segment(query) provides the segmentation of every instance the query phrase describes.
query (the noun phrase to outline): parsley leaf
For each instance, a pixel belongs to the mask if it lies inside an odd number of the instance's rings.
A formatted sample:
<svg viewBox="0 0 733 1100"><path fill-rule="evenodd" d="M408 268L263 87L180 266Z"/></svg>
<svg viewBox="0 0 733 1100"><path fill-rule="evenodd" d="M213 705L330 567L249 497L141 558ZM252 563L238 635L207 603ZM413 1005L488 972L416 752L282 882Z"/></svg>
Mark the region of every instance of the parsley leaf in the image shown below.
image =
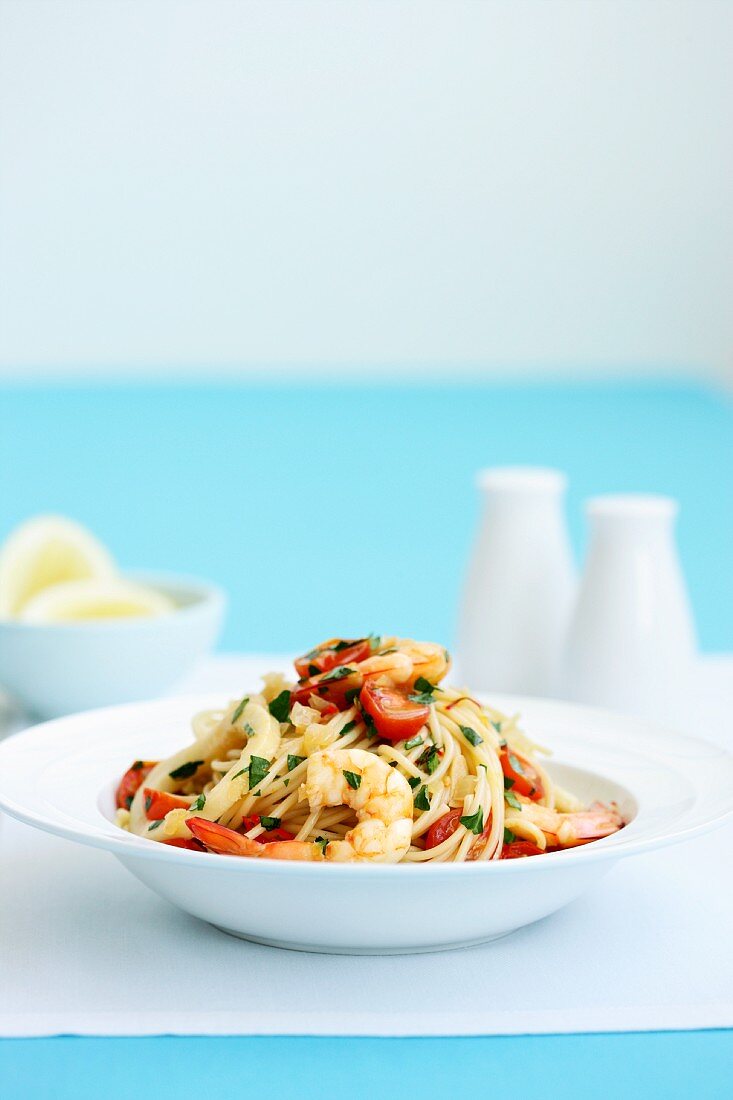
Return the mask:
<svg viewBox="0 0 733 1100"><path fill-rule="evenodd" d="M283 690L275 699L270 702L268 708L271 715L276 718L278 722L288 722L290 711L291 693L287 690Z"/></svg>
<svg viewBox="0 0 733 1100"><path fill-rule="evenodd" d="M509 752L508 757L509 763L513 770L519 775L525 775L524 769L521 763L518 759L513 753Z"/></svg>
<svg viewBox="0 0 733 1100"><path fill-rule="evenodd" d="M281 819L276 817L260 816L260 823L264 830L269 831L279 829L281 825Z"/></svg>
<svg viewBox="0 0 733 1100"><path fill-rule="evenodd" d="M426 785L422 785L418 791L414 798L414 804L417 809L424 811L430 810L430 802Z"/></svg>
<svg viewBox="0 0 733 1100"><path fill-rule="evenodd" d="M164 819L159 819L152 822L148 827L148 831L151 831L159 827L163 823Z"/></svg>
<svg viewBox="0 0 733 1100"><path fill-rule="evenodd" d="M204 808L206 801L206 795L202 792L191 806L190 809L196 811L200 811Z"/></svg>
<svg viewBox="0 0 733 1100"><path fill-rule="evenodd" d="M347 677L353 674L354 670L346 665L342 665L336 667L325 674L320 681L321 684L325 684L338 681Z"/></svg>
<svg viewBox="0 0 733 1100"><path fill-rule="evenodd" d="M465 828L477 835L481 834L484 828L483 809L480 807L475 814L468 816L462 816L459 821Z"/></svg>
<svg viewBox="0 0 733 1100"><path fill-rule="evenodd" d="M419 777L409 777L408 782L410 786L413 790L420 785L421 781Z"/></svg>
<svg viewBox="0 0 733 1100"><path fill-rule="evenodd" d="M270 760L254 755L251 758L249 768L249 789L251 790L264 780L270 769Z"/></svg>
<svg viewBox="0 0 733 1100"><path fill-rule="evenodd" d="M504 793L504 798L508 805L517 810L521 811L522 807L515 794L510 790L506 789Z"/></svg>
<svg viewBox="0 0 733 1100"><path fill-rule="evenodd" d="M404 747L405 751L407 751L424 743L421 735L417 735L405 743Z"/></svg>
<svg viewBox="0 0 733 1100"><path fill-rule="evenodd" d="M152 805L152 795L146 795L144 801L144 805L146 814L150 809Z"/></svg>
<svg viewBox="0 0 733 1100"><path fill-rule="evenodd" d="M233 713L231 719L231 725L235 724L241 716L246 706L249 701L249 697L245 696L240 702Z"/></svg>
<svg viewBox="0 0 733 1100"><path fill-rule="evenodd" d="M356 727L356 721L352 719L344 725L340 731L339 736L344 736Z"/></svg>
<svg viewBox="0 0 733 1100"><path fill-rule="evenodd" d="M329 841L325 838L319 835L315 840L315 844L319 846L323 854L325 855L325 850L328 845Z"/></svg>
<svg viewBox="0 0 733 1100"><path fill-rule="evenodd" d="M504 779L504 787L506 791L510 789L515 785L515 780L509 777L505 776Z"/></svg>
<svg viewBox="0 0 733 1100"><path fill-rule="evenodd" d="M134 771L141 770L144 766L144 762L141 760L136 760L131 766L130 770L136 770Z"/></svg>
<svg viewBox="0 0 733 1100"><path fill-rule="evenodd" d="M461 731L466 738L473 746L477 746L483 743L483 738L471 728L466 726L460 726Z"/></svg>
<svg viewBox="0 0 733 1100"><path fill-rule="evenodd" d="M500 733L502 725L501 721L497 722L491 719L490 720L491 724L497 733Z"/></svg>
<svg viewBox="0 0 733 1100"><path fill-rule="evenodd" d="M289 772L296 768L307 759L305 756L301 756L293 755L289 754L287 758L287 768Z"/></svg>
<svg viewBox="0 0 733 1100"><path fill-rule="evenodd" d="M430 745L425 749L416 762L419 768L424 768L431 776L438 767L440 762L438 750L435 745Z"/></svg>
<svg viewBox="0 0 733 1100"><path fill-rule="evenodd" d="M169 773L169 777L176 780L181 780L191 778L197 771L200 766L204 764L204 760L193 760L183 764Z"/></svg>
<svg viewBox="0 0 733 1100"><path fill-rule="evenodd" d="M245 721L243 728L249 738L250 738L255 736L255 731L251 724Z"/></svg>
<svg viewBox="0 0 733 1100"><path fill-rule="evenodd" d="M362 779L362 775L346 770L342 772L349 786L350 787L355 790L359 789Z"/></svg>
<svg viewBox="0 0 733 1100"><path fill-rule="evenodd" d="M434 693L439 688L422 676L417 678L414 685L415 691L407 697L412 701L429 705L435 701L433 697Z"/></svg>
<svg viewBox="0 0 733 1100"><path fill-rule="evenodd" d="M508 828L504 828L503 843L506 845L510 844L514 842L516 838L514 833L510 830Z"/></svg>

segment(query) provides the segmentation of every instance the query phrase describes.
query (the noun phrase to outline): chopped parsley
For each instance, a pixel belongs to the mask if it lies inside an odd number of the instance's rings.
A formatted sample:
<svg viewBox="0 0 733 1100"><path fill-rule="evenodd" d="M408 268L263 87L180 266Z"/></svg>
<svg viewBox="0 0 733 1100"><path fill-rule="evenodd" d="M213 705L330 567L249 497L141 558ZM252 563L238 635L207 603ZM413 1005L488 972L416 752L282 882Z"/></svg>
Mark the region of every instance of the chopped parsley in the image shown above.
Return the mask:
<svg viewBox="0 0 733 1100"><path fill-rule="evenodd" d="M521 811L522 807L521 804L514 793L510 789L505 789L504 798L508 805L517 810Z"/></svg>
<svg viewBox="0 0 733 1100"><path fill-rule="evenodd" d="M501 733L501 729L502 725L501 721L497 722L496 723L493 719L489 719L491 724L497 733Z"/></svg>
<svg viewBox="0 0 733 1100"><path fill-rule="evenodd" d="M514 842L516 838L514 833L509 829L505 827L503 835L503 843L506 845L510 844Z"/></svg>
<svg viewBox="0 0 733 1100"><path fill-rule="evenodd" d="M191 806L191 810L200 811L204 808L206 801L206 795L202 792Z"/></svg>
<svg viewBox="0 0 733 1100"><path fill-rule="evenodd" d="M405 751L409 751L411 749L423 744L423 739L421 735L417 735L405 743L404 747Z"/></svg>
<svg viewBox="0 0 733 1100"><path fill-rule="evenodd" d="M460 822L465 828L477 835L483 832L484 826L483 809L480 807L475 814L461 817Z"/></svg>
<svg viewBox="0 0 733 1100"><path fill-rule="evenodd" d="M413 790L419 786L420 786L421 781L419 777L408 777L408 782L410 786Z"/></svg>
<svg viewBox="0 0 733 1100"><path fill-rule="evenodd" d="M145 766L144 761L140 760L135 760L131 766L130 770L136 770L134 771L141 770Z"/></svg>
<svg viewBox="0 0 733 1100"><path fill-rule="evenodd" d="M128 810L131 809L132 804L134 799L134 795L128 795L125 799L125 806Z"/></svg>
<svg viewBox="0 0 733 1100"><path fill-rule="evenodd" d="M286 689L281 692L277 697L270 702L268 708L271 715L276 718L278 722L288 722L290 711L291 695L290 691Z"/></svg>
<svg viewBox="0 0 733 1100"><path fill-rule="evenodd" d="M362 714L363 719L369 738L372 739L380 735L379 734L372 716L367 711L363 711Z"/></svg>
<svg viewBox="0 0 733 1100"><path fill-rule="evenodd" d="M249 768L249 789L251 790L261 782L262 782L268 773L270 768L270 760L254 755L251 758Z"/></svg>
<svg viewBox="0 0 733 1100"><path fill-rule="evenodd" d="M321 684L325 684L341 680L353 674L354 670L347 665L340 665L325 674L320 681Z"/></svg>
<svg viewBox="0 0 733 1100"><path fill-rule="evenodd" d="M243 768L235 774L232 778L232 780L236 779L245 774L248 770L248 768Z"/></svg>
<svg viewBox="0 0 733 1100"><path fill-rule="evenodd" d="M343 774L348 784L352 789L356 790L360 788L362 777L361 775L344 769Z"/></svg>
<svg viewBox="0 0 733 1100"><path fill-rule="evenodd" d="M308 667L308 676L313 677L319 675L321 671L317 665L311 663Z"/></svg>
<svg viewBox="0 0 733 1100"><path fill-rule="evenodd" d="M152 805L153 800L151 795L145 795L144 806L146 814L150 809Z"/></svg>
<svg viewBox="0 0 733 1100"><path fill-rule="evenodd" d="M356 725L356 721L352 719L344 725L340 731L339 736L343 736L350 732L354 729Z"/></svg>
<svg viewBox="0 0 733 1100"><path fill-rule="evenodd" d="M417 809L424 811L430 810L430 802L427 787L423 784L418 791L414 798L414 804Z"/></svg>
<svg viewBox="0 0 733 1100"><path fill-rule="evenodd" d="M359 695L361 689L357 687L357 688L348 689L345 693L344 697L346 702L350 705L353 704L356 699Z"/></svg>
<svg viewBox="0 0 733 1100"><path fill-rule="evenodd" d="M183 764L169 773L169 777L175 780L182 780L190 778L194 776L200 766L204 764L204 760L193 760Z"/></svg>
<svg viewBox="0 0 733 1100"><path fill-rule="evenodd" d="M325 855L326 846L327 848L329 841L325 837L320 836L315 839L315 844L321 848L321 852Z"/></svg>
<svg viewBox="0 0 733 1100"><path fill-rule="evenodd" d="M276 817L260 816L260 823L264 830L269 831L279 829L281 825L281 819Z"/></svg>
<svg viewBox="0 0 733 1100"><path fill-rule="evenodd" d="M148 831L151 831L159 827L163 822L165 818L161 818L152 822L148 827Z"/></svg>
<svg viewBox="0 0 733 1100"><path fill-rule="evenodd" d="M287 768L289 773L296 768L301 764L307 759L305 756L300 756L288 754L287 759Z"/></svg>
<svg viewBox="0 0 733 1100"><path fill-rule="evenodd" d="M370 634L366 640L369 642L372 652L376 651L380 648L382 641L381 636L373 634Z"/></svg>
<svg viewBox="0 0 733 1100"><path fill-rule="evenodd" d="M461 725L460 727L461 731L466 738L473 746L477 746L483 743L483 738L471 728L466 726Z"/></svg>
<svg viewBox="0 0 733 1100"><path fill-rule="evenodd" d="M409 699L416 702L429 705L435 702L433 697L436 690L440 690L424 677L418 677L414 684L415 692L409 695Z"/></svg>
<svg viewBox="0 0 733 1100"><path fill-rule="evenodd" d="M436 745L430 745L425 749L416 762L418 767L423 768L431 775L435 772L439 765L439 753Z"/></svg>
<svg viewBox="0 0 733 1100"><path fill-rule="evenodd" d="M515 772L519 775L525 775L524 769L521 763L515 755L511 751L508 754L508 760L510 765Z"/></svg>
<svg viewBox="0 0 733 1100"><path fill-rule="evenodd" d="M246 706L249 701L249 697L245 696L240 702L233 713L231 719L231 725L235 724L241 716Z"/></svg>
<svg viewBox="0 0 733 1100"><path fill-rule="evenodd" d="M504 786L505 790L511 789L515 784L515 780L505 775L504 780Z"/></svg>
<svg viewBox="0 0 733 1100"><path fill-rule="evenodd" d="M255 731L251 724L245 721L243 728L249 738L255 736Z"/></svg>

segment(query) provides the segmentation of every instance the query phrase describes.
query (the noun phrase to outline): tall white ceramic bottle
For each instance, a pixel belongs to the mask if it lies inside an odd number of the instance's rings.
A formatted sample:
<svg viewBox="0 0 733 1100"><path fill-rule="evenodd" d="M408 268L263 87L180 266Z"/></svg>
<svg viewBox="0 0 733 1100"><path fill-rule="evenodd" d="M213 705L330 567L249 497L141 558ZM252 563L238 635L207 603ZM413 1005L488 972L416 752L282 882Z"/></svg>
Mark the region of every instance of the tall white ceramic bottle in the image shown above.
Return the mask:
<svg viewBox="0 0 733 1100"><path fill-rule="evenodd" d="M671 722L680 719L689 705L695 650L694 624L674 538L674 523L678 509L675 501L663 496L623 495L592 498L587 505L590 528L590 546L579 595L568 636L562 676L562 693L574 700Z"/></svg>
<svg viewBox="0 0 733 1100"><path fill-rule="evenodd" d="M541 695L556 693L559 665L575 591L575 574L564 512L565 476L557 470L521 467L482 470L476 479L483 496L483 513L465 584L459 623L457 658L461 679L475 689Z"/></svg>

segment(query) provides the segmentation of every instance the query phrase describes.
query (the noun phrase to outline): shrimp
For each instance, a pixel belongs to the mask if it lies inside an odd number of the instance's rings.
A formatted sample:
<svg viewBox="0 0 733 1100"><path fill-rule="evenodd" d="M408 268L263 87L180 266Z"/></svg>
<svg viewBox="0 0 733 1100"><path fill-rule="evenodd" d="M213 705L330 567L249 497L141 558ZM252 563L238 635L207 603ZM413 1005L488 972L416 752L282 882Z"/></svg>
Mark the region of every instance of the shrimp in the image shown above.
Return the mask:
<svg viewBox="0 0 733 1100"><path fill-rule="evenodd" d="M365 750L345 749L317 752L309 759L303 793L313 814L324 807L347 805L356 811L357 824L347 832L343 840L331 840L322 847L314 841L278 841L261 844L235 831L200 817L189 817L187 825L193 836L214 853L257 858L286 859L302 861L371 862L397 863L402 859L410 847L413 821L413 802L411 789L405 778L382 759Z"/></svg>
<svg viewBox="0 0 733 1100"><path fill-rule="evenodd" d="M545 835L552 846L570 847L610 835L623 827L624 821L615 804L607 806L599 802L593 803L588 809L575 812L558 812L526 799L521 798L522 810L517 820L518 824L523 819L540 830Z"/></svg>
<svg viewBox="0 0 733 1100"><path fill-rule="evenodd" d="M255 858L288 859L302 861L323 861L324 856L319 845L313 842L291 841L287 840L260 843L218 823L199 817L188 818L187 825L193 836L209 850L218 854L240 856Z"/></svg>
<svg viewBox="0 0 733 1100"><path fill-rule="evenodd" d="M383 650L365 658L350 661L303 679L293 693L294 701L307 703L311 695L344 699L349 693L357 693L367 680L409 689L421 677L436 685L450 669L450 656L444 648L434 643L416 642L409 639L384 638Z"/></svg>
<svg viewBox="0 0 733 1100"><path fill-rule="evenodd" d="M305 794L312 812L324 807L346 805L356 811L357 824L347 832L343 840L333 840L326 846L325 855L328 860L343 862L361 861L395 863L402 859L410 847L413 821L413 801L411 788L403 775L392 768L382 759L364 749L343 749L334 751L325 750L313 755L308 762Z"/></svg>

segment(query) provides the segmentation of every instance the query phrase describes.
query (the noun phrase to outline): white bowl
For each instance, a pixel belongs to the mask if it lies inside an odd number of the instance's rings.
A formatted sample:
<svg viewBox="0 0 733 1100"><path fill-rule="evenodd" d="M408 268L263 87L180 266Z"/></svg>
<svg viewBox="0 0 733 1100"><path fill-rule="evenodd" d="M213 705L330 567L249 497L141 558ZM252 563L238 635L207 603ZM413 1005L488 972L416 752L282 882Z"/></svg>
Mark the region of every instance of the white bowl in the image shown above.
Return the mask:
<svg viewBox="0 0 733 1100"><path fill-rule="evenodd" d="M153 617L125 618L49 624L38 624L7 620L0 621L0 685L16 697L27 710L41 717L53 717L91 708L152 697L174 686L215 643L223 617L225 598L219 587L204 581L167 574L134 573L129 576L166 594L176 603L176 611Z"/></svg>
<svg viewBox="0 0 733 1100"><path fill-rule="evenodd" d="M133 759L165 757L190 737L190 717L198 710L221 705L221 696L173 699L106 709L53 721L16 735L0 745L0 808L30 825L113 853L140 881L179 908L232 934L267 944L310 951L379 954L433 950L472 944L499 937L554 912L590 887L621 858L687 838L720 824L733 812L733 756L704 742L671 733L644 721L551 701L492 695L492 703L507 712L521 711L524 726L534 738L555 747L557 760L550 769L584 799L616 799L631 821L620 833L582 847L538 857L491 863L384 865L315 864L245 859L193 852L147 841L118 829L112 822L114 787Z"/></svg>

